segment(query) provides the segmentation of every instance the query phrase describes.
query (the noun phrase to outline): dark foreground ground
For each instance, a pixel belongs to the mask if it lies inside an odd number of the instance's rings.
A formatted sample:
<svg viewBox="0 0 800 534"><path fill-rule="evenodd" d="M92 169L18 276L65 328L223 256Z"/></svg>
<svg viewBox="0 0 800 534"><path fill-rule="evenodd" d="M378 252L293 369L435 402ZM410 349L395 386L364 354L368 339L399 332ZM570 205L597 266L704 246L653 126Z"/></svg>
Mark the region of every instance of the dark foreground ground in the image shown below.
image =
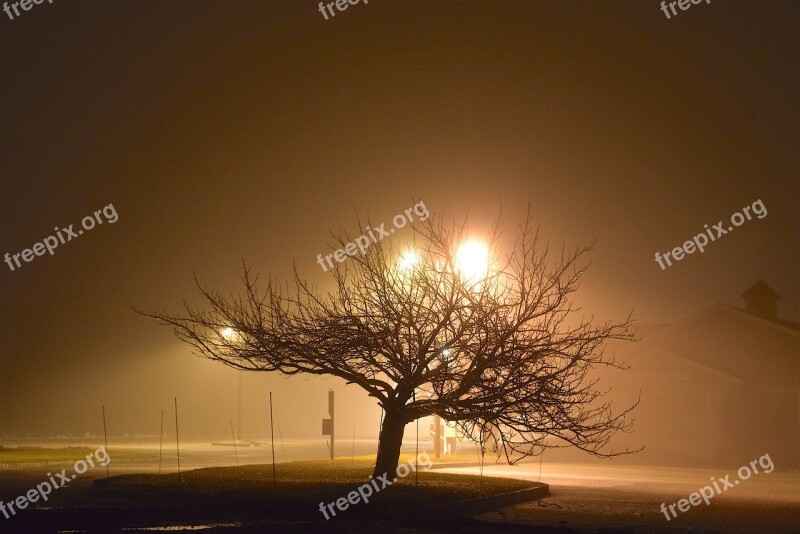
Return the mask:
<svg viewBox="0 0 800 534"><path fill-rule="evenodd" d="M549 489L536 483L539 465L487 466L481 479L476 467L420 472L419 486L415 486L413 472L404 480L326 521L318 505L344 496L368 478L369 462L338 460L334 462L294 462L278 465L278 487L273 490L271 465L202 469L183 474L181 485L175 473L163 475L122 474L106 480L103 470L93 470L55 492L46 505L26 510L8 520L0 515L0 532L150 532L157 531L244 532L484 533L505 532L564 533L729 532L800 533L800 502L797 473L771 473L718 497L710 506L700 505L668 522L657 508L661 502L672 503L696 490L708 476L704 471L645 468L605 469L571 465L546 465L541 480L550 484ZM0 498L7 502L46 479L44 472L58 468L0 471ZM510 500L495 497L500 494L512 494ZM521 500L519 492L528 492Z"/></svg>
<svg viewBox="0 0 800 534"><path fill-rule="evenodd" d="M370 490L369 502L359 502L344 510L334 509L335 516L328 510L328 520L320 510L320 503L330 503L345 497L368 480L373 461L299 461L279 465L280 475L273 486L272 465L197 469L179 474L124 474L110 477L90 479L84 475L53 492L47 503L37 503L0 522L2 532L68 532L182 530L232 530L258 532L316 532L322 530L349 532L371 532L396 525L405 525L413 529L435 528L437 523L448 518L478 532L483 527L470 515L547 495L547 486L530 481L419 471L418 482L414 472L386 487L377 482L378 491ZM3 486L0 494L7 502L47 478L35 470L25 471L2 472Z"/></svg>

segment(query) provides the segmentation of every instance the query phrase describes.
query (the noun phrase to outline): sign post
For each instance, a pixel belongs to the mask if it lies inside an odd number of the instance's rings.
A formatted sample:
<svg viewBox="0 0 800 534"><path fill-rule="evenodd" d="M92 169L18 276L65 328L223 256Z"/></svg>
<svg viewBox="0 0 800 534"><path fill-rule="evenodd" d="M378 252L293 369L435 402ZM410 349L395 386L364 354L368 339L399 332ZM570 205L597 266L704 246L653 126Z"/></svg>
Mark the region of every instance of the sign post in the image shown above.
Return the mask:
<svg viewBox="0 0 800 534"><path fill-rule="evenodd" d="M334 460L334 392L331 388L328 392L328 412L331 418L322 420L322 435L330 436L330 459Z"/></svg>
<svg viewBox="0 0 800 534"><path fill-rule="evenodd" d="M440 458L442 448L443 432L443 426L441 423L441 419L439 415L434 415L434 422L435 423L431 424L430 433L433 438L434 442L434 451L436 459Z"/></svg>

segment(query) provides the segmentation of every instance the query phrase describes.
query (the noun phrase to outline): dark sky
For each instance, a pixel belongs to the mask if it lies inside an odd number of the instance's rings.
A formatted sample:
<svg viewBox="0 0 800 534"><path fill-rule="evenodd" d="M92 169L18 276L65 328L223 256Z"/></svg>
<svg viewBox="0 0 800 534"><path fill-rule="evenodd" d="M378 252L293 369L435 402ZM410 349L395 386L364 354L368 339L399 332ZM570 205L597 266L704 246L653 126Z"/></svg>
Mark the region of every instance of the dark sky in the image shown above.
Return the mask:
<svg viewBox="0 0 800 534"><path fill-rule="evenodd" d="M547 240L572 247L597 241L592 266L577 297L588 313L622 319L630 310L641 323L676 321L716 302L740 306L739 294L761 277L780 294L779 316L797 321L800 314L799 175L800 73L797 2L701 2L667 21L656 0L475 2L370 0L325 21L314 2L123 1L81 2L58 0L38 5L11 21L1 11L0 254L18 252L111 203L119 216L13 271L0 264L0 437L101 432L100 404L107 405L111 434L157 433L160 408L170 409L173 395L180 397L188 436L224 435L236 408L237 373L194 356L165 329L131 311L179 311L184 298L196 302L193 275L219 291L238 292L242 258L263 276L290 277L292 264L313 281L325 280L315 258L326 250L329 229L355 228L354 209L384 223L419 199L446 217L471 216L471 229L479 234L501 205L511 233L529 205ZM245 433L266 432L264 401L272 389L285 434L318 436L329 386L341 393L341 423L367 436L377 431L378 411L356 390L339 381L262 375L245 377ZM655 251L666 252L760 198L769 211L664 271L653 261Z"/></svg>

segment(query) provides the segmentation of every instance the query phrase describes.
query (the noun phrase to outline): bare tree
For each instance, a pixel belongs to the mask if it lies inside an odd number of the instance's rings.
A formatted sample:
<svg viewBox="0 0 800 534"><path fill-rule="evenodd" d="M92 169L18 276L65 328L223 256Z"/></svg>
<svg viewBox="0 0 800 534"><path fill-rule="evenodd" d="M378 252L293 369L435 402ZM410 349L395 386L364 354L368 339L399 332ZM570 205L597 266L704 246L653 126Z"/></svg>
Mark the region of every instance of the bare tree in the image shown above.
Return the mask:
<svg viewBox="0 0 800 534"><path fill-rule="evenodd" d="M532 229L530 212L508 253L501 259L499 217L483 258L476 244L473 258L462 245L467 223L445 225L435 216L413 223L414 247L403 248L380 241L331 270L336 290L323 294L299 276L296 267L293 288L268 282L263 292L245 265L243 279L245 293L239 297L226 297L197 284L209 307L201 311L187 306L185 315L145 314L173 327L177 337L193 346L197 354L241 370L336 376L361 387L383 407L384 415L374 476L395 472L405 426L418 418L435 414L458 424L460 429L512 463L550 447L573 446L595 455L607 457L632 452L607 450L610 438L618 431L629 431L631 406L615 414L589 371L598 366L625 368L603 353L607 340L632 340L631 322L593 324L593 320L578 319L570 299L588 265L580 265L591 247L561 253L551 263L547 247L540 246L538 231ZM333 237L341 247L354 240L346 232Z"/></svg>

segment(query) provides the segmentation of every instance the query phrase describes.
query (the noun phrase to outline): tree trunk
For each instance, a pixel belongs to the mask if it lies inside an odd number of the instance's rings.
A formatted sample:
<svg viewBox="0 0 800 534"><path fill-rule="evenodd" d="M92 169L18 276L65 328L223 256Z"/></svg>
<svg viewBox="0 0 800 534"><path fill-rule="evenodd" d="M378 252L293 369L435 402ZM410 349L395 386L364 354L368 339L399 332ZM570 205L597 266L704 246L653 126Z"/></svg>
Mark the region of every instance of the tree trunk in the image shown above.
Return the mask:
<svg viewBox="0 0 800 534"><path fill-rule="evenodd" d="M404 430L407 423L395 409L387 409L379 438L379 445L377 458L373 476L374 477L388 473L388 480L394 479L396 474Z"/></svg>

